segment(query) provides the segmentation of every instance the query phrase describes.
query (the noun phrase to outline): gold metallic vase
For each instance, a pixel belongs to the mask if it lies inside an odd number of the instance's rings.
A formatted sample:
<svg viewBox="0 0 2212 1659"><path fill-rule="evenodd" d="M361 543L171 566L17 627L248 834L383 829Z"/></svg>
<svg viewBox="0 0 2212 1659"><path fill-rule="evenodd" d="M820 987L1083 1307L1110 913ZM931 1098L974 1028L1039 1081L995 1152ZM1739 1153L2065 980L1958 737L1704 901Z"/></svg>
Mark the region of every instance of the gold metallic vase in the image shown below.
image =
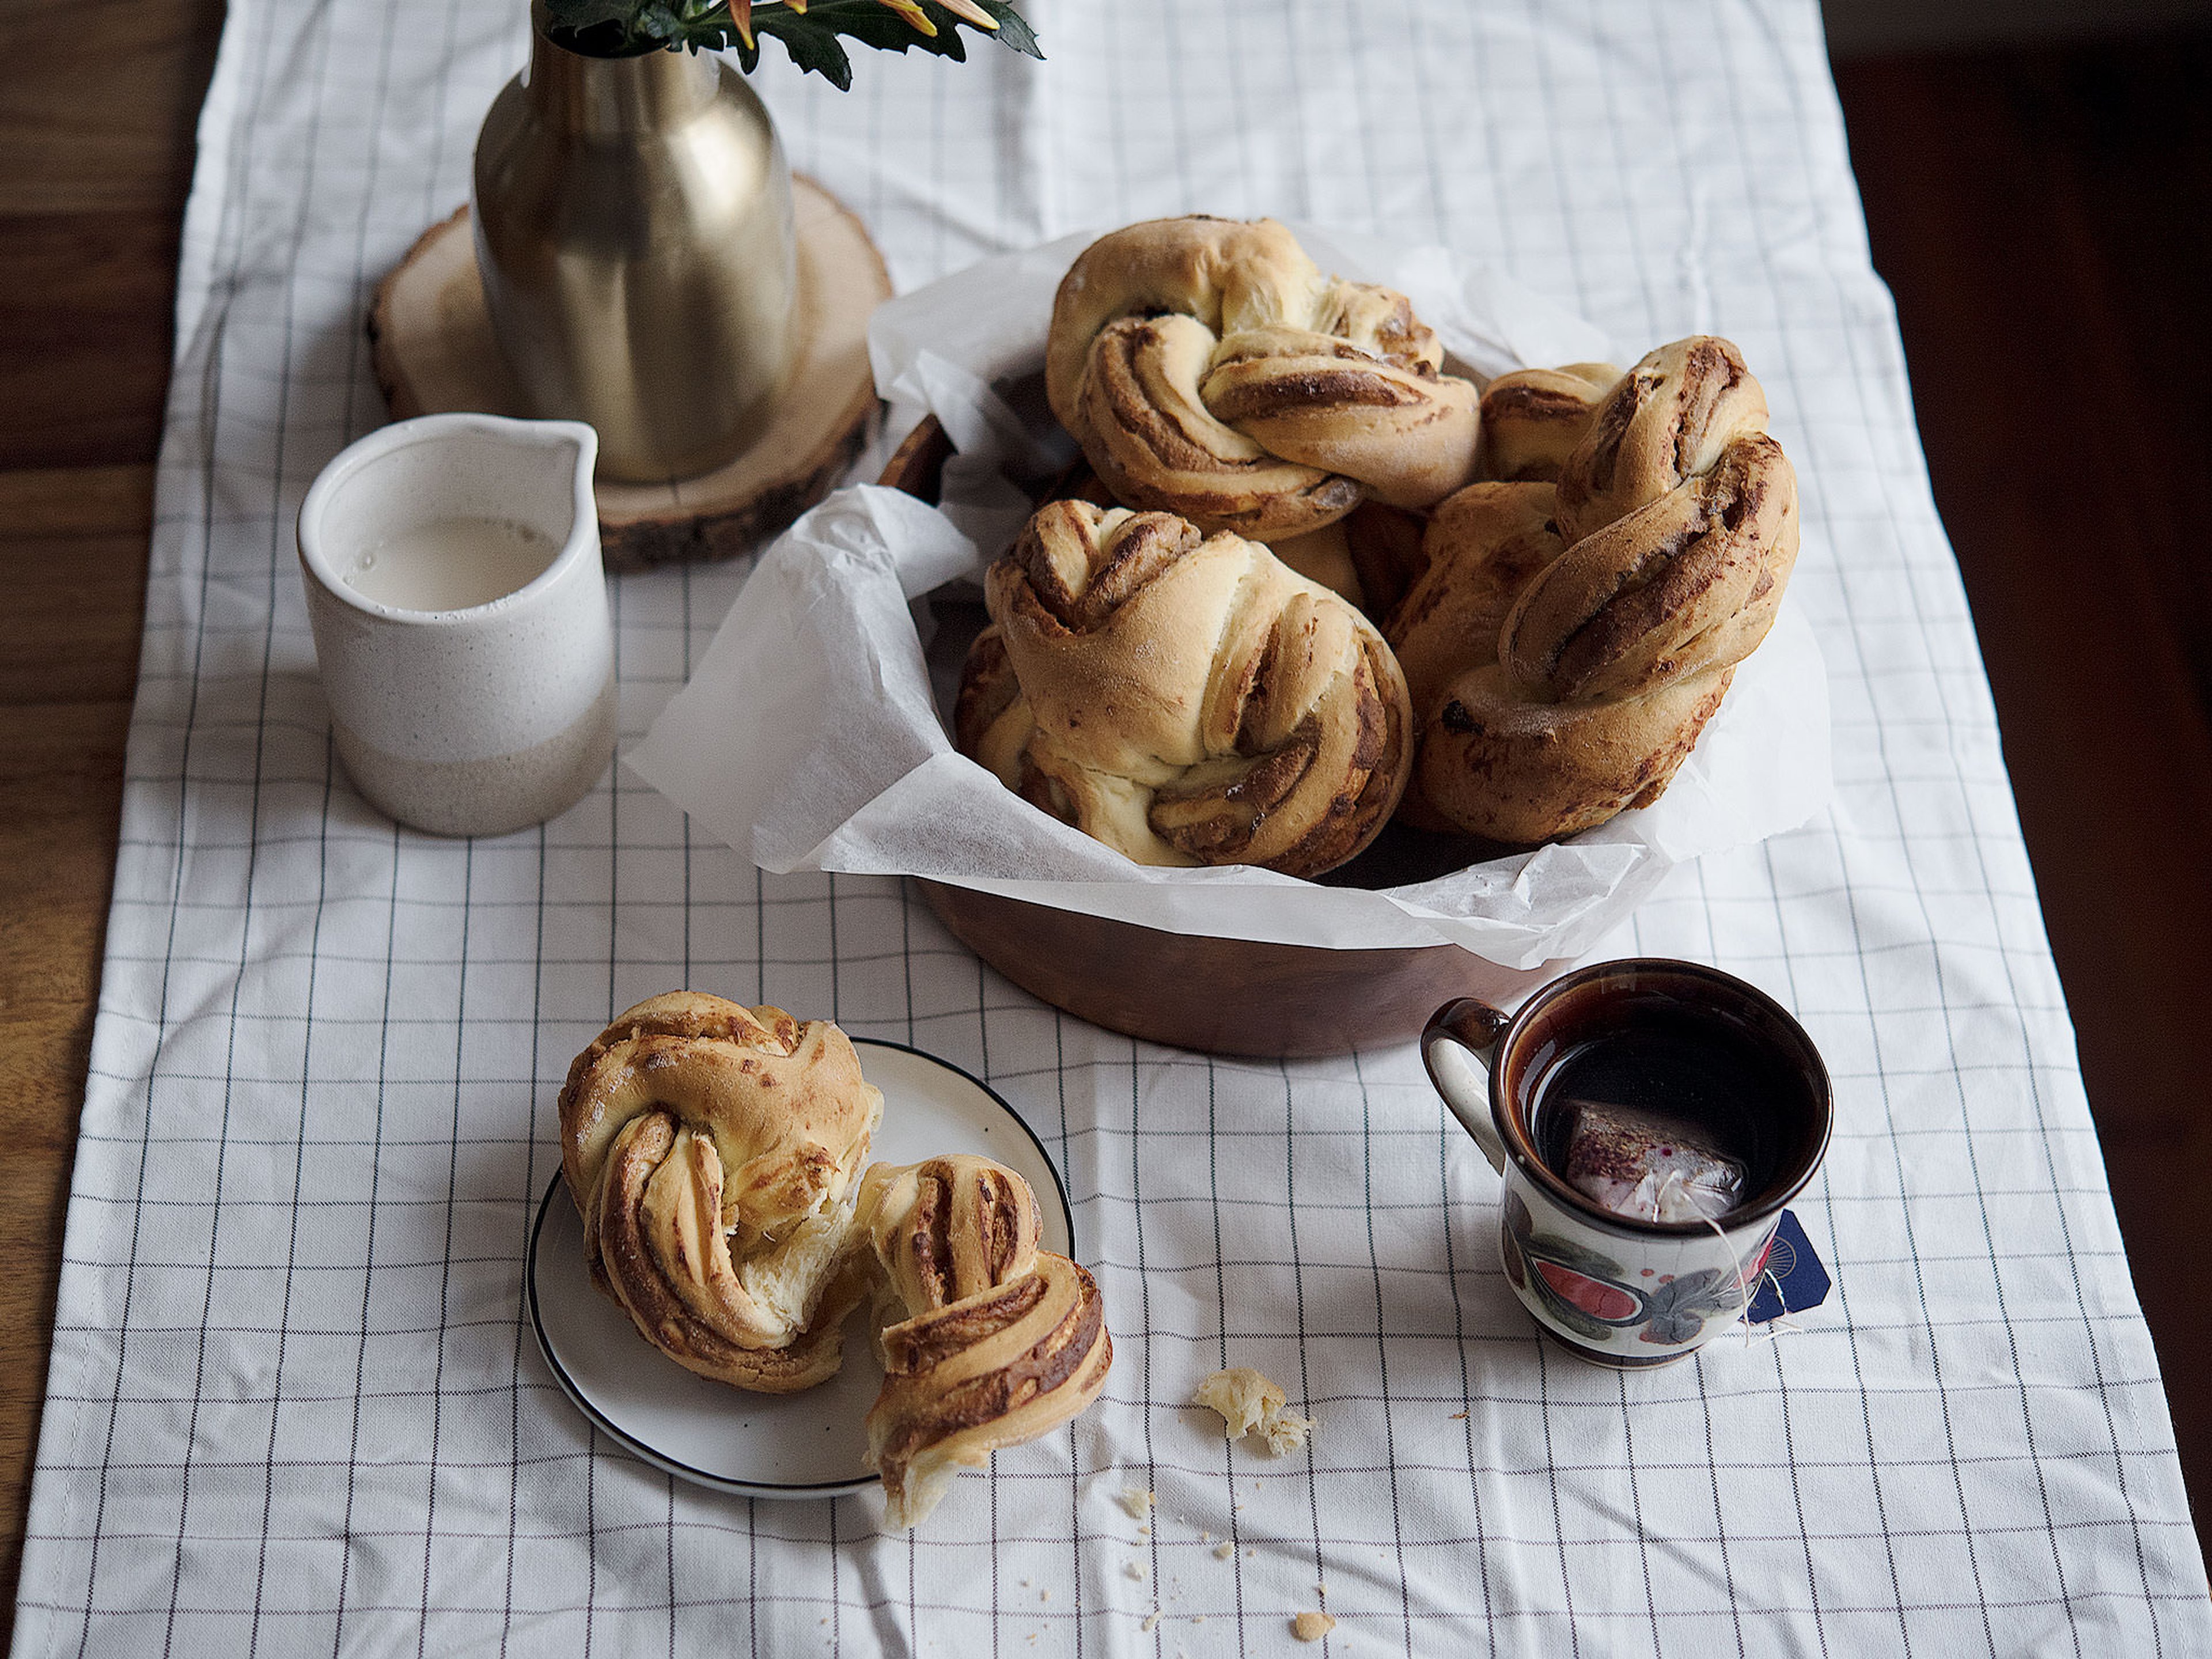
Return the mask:
<svg viewBox="0 0 2212 1659"><path fill-rule="evenodd" d="M530 66L498 94L480 132L474 161L472 216L477 258L494 331L534 416L586 420L599 432L599 477L642 482L693 477L726 462L761 434L789 369L796 287L793 210L788 165L768 112L737 70L714 57L667 50L616 59L578 55L549 40L538 0Z"/></svg>

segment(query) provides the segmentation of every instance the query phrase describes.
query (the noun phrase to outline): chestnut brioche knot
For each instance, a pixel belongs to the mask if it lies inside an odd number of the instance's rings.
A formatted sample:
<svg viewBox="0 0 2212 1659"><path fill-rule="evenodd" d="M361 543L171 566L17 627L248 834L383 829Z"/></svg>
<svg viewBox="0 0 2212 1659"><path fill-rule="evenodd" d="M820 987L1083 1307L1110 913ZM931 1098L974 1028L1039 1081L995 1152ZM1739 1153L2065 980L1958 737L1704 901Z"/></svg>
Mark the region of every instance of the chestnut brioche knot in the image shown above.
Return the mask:
<svg viewBox="0 0 2212 1659"><path fill-rule="evenodd" d="M1498 658L1520 688L1547 701L1584 702L1635 696L1666 682L1733 667L1765 637L1793 565L1798 542L1796 481L1790 462L1767 432L1767 402L1733 343L1696 336L1653 351L1612 388L1560 472L1555 515L1564 551L1527 584L1498 635Z"/></svg>
<svg viewBox="0 0 2212 1659"><path fill-rule="evenodd" d="M1201 527L1269 542L1310 532L1342 518L1368 495L1398 507L1428 507L1472 477L1478 441L1477 391L1469 381L1442 374L1443 348L1401 294L1326 276L1280 223L1188 217L1135 224L1102 238L1076 259L1057 292L1048 344L1047 385L1052 408L1117 501L1176 514Z"/></svg>
<svg viewBox="0 0 2212 1659"><path fill-rule="evenodd" d="M1525 844L1566 836L1658 799L1723 696L1735 668L1766 635L1794 563L1799 536L1795 472L1767 428L1765 394L1729 341L1698 336L1654 350L1573 417L1573 385L1595 366L1524 374L1499 404L1542 410L1516 429L1501 411L1526 481L1560 453L1556 480L1477 483L1439 507L1425 543L1429 565L1389 621L1425 724L1413 816L1499 841Z"/></svg>
<svg viewBox="0 0 2212 1659"><path fill-rule="evenodd" d="M1484 477L1508 482L1555 482L1565 460L1587 429L1598 404L1620 377L1620 370L1611 363L1590 362L1515 371L1496 377L1484 389L1480 406Z"/></svg>
<svg viewBox="0 0 2212 1659"><path fill-rule="evenodd" d="M1226 533L1207 537L1176 517L1060 500L1038 509L1011 553L986 573L991 624L974 644L964 669L956 721L958 746L1035 805L1143 864L1253 863L1297 875L1315 875L1349 859L1375 836L1397 805L1412 762L1412 719L1402 677L1380 634L1345 599L1291 570L1261 545Z"/></svg>
<svg viewBox="0 0 2212 1659"><path fill-rule="evenodd" d="M627 1010L574 1060L559 1099L564 1179L584 1220L586 1261L596 1283L622 1304L645 1338L690 1370L757 1392L796 1392L828 1378L841 1364L840 1324L866 1291L865 1262L853 1249L852 1205L883 1100L864 1079L850 1042L835 1025L696 993L675 991Z"/></svg>
<svg viewBox="0 0 2212 1659"><path fill-rule="evenodd" d="M909 1528L927 1516L960 1468L981 1467L994 1449L1032 1440L1085 1410L1103 1389L1113 1354L1098 1288L1087 1270L1064 1256L1039 1249L1040 1219L1034 1193L1017 1173L980 1156L949 1154L909 1166L874 1165L865 1176L856 1215L884 1279L879 1340L885 1383L866 1419L868 1465L882 1478L891 1525Z"/></svg>

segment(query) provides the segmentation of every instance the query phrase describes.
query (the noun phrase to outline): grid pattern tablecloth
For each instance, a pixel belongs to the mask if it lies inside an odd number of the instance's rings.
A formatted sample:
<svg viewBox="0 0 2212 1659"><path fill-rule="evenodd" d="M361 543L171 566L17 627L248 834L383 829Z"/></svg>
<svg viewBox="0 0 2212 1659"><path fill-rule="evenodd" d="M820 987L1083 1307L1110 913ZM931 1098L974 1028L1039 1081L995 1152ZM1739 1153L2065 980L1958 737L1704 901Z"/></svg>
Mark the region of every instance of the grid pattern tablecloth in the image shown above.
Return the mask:
<svg viewBox="0 0 2212 1659"><path fill-rule="evenodd" d="M1838 1284L1802 1333L1625 1379L1540 1346L1497 1269L1493 1180L1401 1048L1291 1066L1220 1061L1137 1045L1057 1016L984 970L891 882L760 877L623 772L544 829L469 845L395 831L335 773L293 562L292 515L319 466L382 416L359 326L371 284L462 196L475 123L524 50L520 4L234 0L200 136L110 945L80 1147L16 1636L21 1652L1275 1652L1295 1612L1327 1605L1337 1653L2185 1653L2212 1647L2212 1625L2154 1361L2123 1258L1960 586L1927 491L1891 309L1869 264L1813 1L1031 0L1048 64L982 46L970 64L869 59L844 98L774 62L758 76L794 155L866 217L902 287L1074 226L1194 209L1375 228L1489 257L1632 343L1712 328L1743 344L1804 482L1805 549L1796 578L1832 673L1838 800L1802 832L1680 872L1610 947L1714 960L1794 1006L1832 1060L1840 1121L1824 1174L1799 1207ZM598 1437L556 1393L520 1319L520 1262L533 1204L556 1165L552 1097L567 1059L613 1011L678 983L767 1000L943 1053L1006 1092L1061 1161L1119 1344L1107 1398L1082 1422L964 1480L919 1538L878 1536L875 1500L756 1504L681 1486ZM685 673L743 577L732 568L628 577L616 585L624 730L633 739ZM1285 1382L1322 1425L1306 1454L1274 1461L1230 1447L1179 1406L1199 1375L1252 1363ZM1126 1486L1160 1495L1148 1535L1111 1498Z"/></svg>

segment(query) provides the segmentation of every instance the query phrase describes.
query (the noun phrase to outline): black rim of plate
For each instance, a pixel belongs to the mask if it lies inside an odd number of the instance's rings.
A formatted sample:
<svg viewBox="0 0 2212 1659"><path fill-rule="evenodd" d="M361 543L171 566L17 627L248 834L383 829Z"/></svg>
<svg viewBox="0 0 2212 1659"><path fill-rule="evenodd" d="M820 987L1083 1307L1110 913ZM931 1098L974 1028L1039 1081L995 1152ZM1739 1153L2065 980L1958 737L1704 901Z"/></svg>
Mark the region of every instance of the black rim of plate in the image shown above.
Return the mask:
<svg viewBox="0 0 2212 1659"><path fill-rule="evenodd" d="M537 1279L542 1233L564 1179L556 1169L540 1203L532 1228L525 1267L526 1305L539 1351L568 1399L593 1425L647 1463L713 1489L743 1496L766 1492L835 1497L860 1491L875 1483L872 1475L811 1483L740 1480L695 1468L658 1449L611 1421L587 1396L558 1358L547 1334L539 1302ZM995 1089L954 1063L914 1046L884 1039L854 1036L849 1039L855 1046L894 1050L913 1055L959 1078L983 1095L1030 1140L1050 1176L1073 1255L1077 1254L1074 1217L1063 1176L1041 1137Z"/></svg>

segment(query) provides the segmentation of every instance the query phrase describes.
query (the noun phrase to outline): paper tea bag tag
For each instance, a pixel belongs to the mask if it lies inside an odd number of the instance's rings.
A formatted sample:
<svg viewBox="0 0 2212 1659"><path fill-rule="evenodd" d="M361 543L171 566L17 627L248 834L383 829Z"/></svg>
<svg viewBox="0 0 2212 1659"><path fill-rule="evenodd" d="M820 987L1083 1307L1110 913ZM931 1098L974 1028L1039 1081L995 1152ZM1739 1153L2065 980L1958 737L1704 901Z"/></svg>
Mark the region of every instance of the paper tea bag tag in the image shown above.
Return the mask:
<svg viewBox="0 0 2212 1659"><path fill-rule="evenodd" d="M1785 1210L1780 1218L1763 1262L1757 1289L1745 1318L1752 1324L1763 1324L1787 1314L1799 1313L1820 1305L1832 1288L1831 1277L1812 1246L1793 1211Z"/></svg>

